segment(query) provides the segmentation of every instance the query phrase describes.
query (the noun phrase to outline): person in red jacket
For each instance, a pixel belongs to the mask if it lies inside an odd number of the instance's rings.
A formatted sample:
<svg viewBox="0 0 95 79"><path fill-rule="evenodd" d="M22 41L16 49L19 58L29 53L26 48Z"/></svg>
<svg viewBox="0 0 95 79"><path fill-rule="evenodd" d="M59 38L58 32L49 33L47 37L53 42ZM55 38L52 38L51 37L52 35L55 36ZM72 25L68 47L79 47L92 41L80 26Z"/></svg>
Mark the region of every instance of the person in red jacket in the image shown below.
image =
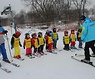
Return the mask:
<svg viewBox="0 0 95 79"><path fill-rule="evenodd" d="M50 30L47 34L46 41L47 39L48 51L48 52L52 52L53 46L53 44L52 33Z"/></svg>
<svg viewBox="0 0 95 79"><path fill-rule="evenodd" d="M24 50L26 47L26 56L30 57L31 55L32 57L32 48L31 50L32 46L32 43L29 33L27 33L26 32L25 37L23 45Z"/></svg>

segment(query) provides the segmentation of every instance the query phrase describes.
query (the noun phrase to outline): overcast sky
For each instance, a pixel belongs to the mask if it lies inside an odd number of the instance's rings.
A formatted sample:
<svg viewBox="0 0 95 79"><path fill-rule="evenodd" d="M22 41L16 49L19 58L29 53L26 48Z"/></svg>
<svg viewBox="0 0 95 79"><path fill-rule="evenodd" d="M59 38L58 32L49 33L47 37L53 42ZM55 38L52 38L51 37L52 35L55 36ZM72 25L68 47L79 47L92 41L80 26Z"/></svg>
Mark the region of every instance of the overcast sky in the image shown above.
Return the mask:
<svg viewBox="0 0 95 79"><path fill-rule="evenodd" d="M17 12L16 13L20 12L22 8L23 9L26 11L29 9L25 7L24 2L23 2L20 0L0 0L0 13L4 8L4 7L9 5L10 3L11 5L13 10ZM93 3L89 4L89 6L88 7L93 5L94 3L95 5L95 0L89 0Z"/></svg>
<svg viewBox="0 0 95 79"><path fill-rule="evenodd" d="M5 6L9 6L9 4L10 4L13 10L17 12L16 13L20 12L21 10L22 9L27 10L27 9L24 4L25 3L20 0L0 0L0 13L4 8Z"/></svg>

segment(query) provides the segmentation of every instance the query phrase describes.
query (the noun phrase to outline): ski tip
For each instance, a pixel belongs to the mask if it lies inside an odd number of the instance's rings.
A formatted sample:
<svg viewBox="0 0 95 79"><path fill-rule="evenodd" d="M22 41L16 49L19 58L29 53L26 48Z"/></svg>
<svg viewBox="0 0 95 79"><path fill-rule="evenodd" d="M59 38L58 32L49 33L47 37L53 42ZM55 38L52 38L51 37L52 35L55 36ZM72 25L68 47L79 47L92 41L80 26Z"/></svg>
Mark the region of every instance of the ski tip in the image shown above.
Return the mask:
<svg viewBox="0 0 95 79"><path fill-rule="evenodd" d="M73 58L73 56L70 57Z"/></svg>
<svg viewBox="0 0 95 79"><path fill-rule="evenodd" d="M76 53L75 56L77 55Z"/></svg>

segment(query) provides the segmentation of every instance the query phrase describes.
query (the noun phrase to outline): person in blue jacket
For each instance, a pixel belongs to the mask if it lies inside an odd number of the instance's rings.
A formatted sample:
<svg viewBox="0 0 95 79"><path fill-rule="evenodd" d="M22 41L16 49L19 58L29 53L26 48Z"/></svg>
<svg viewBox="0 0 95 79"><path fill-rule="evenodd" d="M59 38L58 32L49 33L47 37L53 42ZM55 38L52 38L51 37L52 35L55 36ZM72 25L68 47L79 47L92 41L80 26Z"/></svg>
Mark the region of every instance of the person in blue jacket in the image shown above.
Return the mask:
<svg viewBox="0 0 95 79"><path fill-rule="evenodd" d="M56 28L53 28L52 36L53 42L53 49L57 49L57 44L58 38L59 40L58 34L56 30Z"/></svg>
<svg viewBox="0 0 95 79"><path fill-rule="evenodd" d="M5 46L5 41L3 37L4 34L7 34L8 31L4 29L1 25L1 20L0 23L0 53L1 53L3 57L3 61L10 63L10 62L7 56Z"/></svg>
<svg viewBox="0 0 95 79"><path fill-rule="evenodd" d="M82 34L81 39L85 44L84 50L85 58L84 57L83 61L90 61L90 55L89 48L91 48L94 55L95 57L95 46L94 48L95 40L95 35L94 37L95 33L95 22L90 19L91 18L85 17L83 14L82 17L81 15L79 19L82 24Z"/></svg>

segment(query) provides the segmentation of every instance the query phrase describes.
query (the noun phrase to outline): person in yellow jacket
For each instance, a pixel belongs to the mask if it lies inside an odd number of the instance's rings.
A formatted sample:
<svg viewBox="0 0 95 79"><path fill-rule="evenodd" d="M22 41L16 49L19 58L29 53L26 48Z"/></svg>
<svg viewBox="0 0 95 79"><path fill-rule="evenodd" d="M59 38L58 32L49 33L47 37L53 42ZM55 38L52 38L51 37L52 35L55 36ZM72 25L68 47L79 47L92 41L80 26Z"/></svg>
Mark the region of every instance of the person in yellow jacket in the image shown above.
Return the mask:
<svg viewBox="0 0 95 79"><path fill-rule="evenodd" d="M53 49L57 49L57 48L56 45L57 47L57 42L59 38L58 35L57 30L56 32L56 28L53 28L52 38L53 40Z"/></svg>
<svg viewBox="0 0 95 79"><path fill-rule="evenodd" d="M67 29L66 31L64 31L63 41L64 47L63 49L68 51L69 50L70 50L69 46L70 42L70 38L68 34L68 33Z"/></svg>
<svg viewBox="0 0 95 79"><path fill-rule="evenodd" d="M74 30L72 28L70 36L71 42L71 49L78 49L75 47L76 41L76 35Z"/></svg>
<svg viewBox="0 0 95 79"><path fill-rule="evenodd" d="M38 38L36 33L33 33L32 35L31 42L32 40L32 45L34 48L34 50L33 55L38 56L39 55L38 50L39 45L38 44Z"/></svg>
<svg viewBox="0 0 95 79"><path fill-rule="evenodd" d="M44 49L45 41L44 36L43 38L42 32L38 32L38 38L39 44L38 51L42 56L44 54L43 49Z"/></svg>
<svg viewBox="0 0 95 79"><path fill-rule="evenodd" d="M78 29L77 34L77 39L79 43L78 47L80 48L84 48L82 46L82 42L81 38L82 34L82 29Z"/></svg>
<svg viewBox="0 0 95 79"><path fill-rule="evenodd" d="M30 36L30 35L31 34L27 33L26 32L25 37L23 45L24 50L26 47L26 56L30 57L31 55L32 57L32 48L31 50L32 46L32 42Z"/></svg>
<svg viewBox="0 0 95 79"><path fill-rule="evenodd" d="M22 47L20 40L20 38L19 38L21 34L19 31L16 31L15 34L12 35L11 42L11 49L15 48L14 49L14 58L20 59L21 58L20 51L21 53L20 48L21 47Z"/></svg>

